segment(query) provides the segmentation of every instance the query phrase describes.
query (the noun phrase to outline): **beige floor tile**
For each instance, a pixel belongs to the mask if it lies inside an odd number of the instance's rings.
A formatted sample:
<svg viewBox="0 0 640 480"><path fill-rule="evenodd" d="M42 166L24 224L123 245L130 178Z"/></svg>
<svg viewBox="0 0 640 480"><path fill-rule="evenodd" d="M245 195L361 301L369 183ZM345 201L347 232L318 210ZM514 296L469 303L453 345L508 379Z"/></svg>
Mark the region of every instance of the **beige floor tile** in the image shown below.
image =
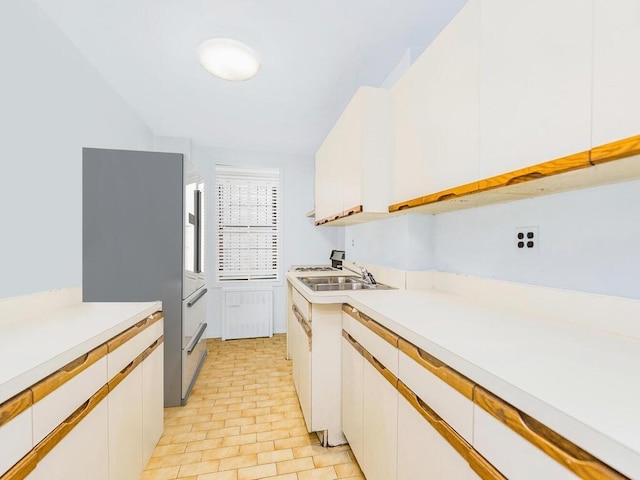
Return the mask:
<svg viewBox="0 0 640 480"><path fill-rule="evenodd" d="M257 441L277 440L282 439L289 438L290 434L289 430L283 429L278 430L273 430L262 432L257 433Z"/></svg>
<svg viewBox="0 0 640 480"><path fill-rule="evenodd" d="M240 448L240 454L260 453L264 452L273 451L275 447L273 441L263 441L265 442L260 442L241 445Z"/></svg>
<svg viewBox="0 0 640 480"><path fill-rule="evenodd" d="M215 429L210 430L206 432L206 439L229 437L227 436L236 436L242 433L252 433L250 432L242 432L239 426L233 427L227 427Z"/></svg>
<svg viewBox="0 0 640 480"><path fill-rule="evenodd" d="M256 424L244 425L240 427L240 433L244 434L249 433L258 433L265 432L273 430L273 427L271 423L259 423L261 424Z"/></svg>
<svg viewBox="0 0 640 480"><path fill-rule="evenodd" d="M198 475L197 480L237 480L237 470L230 470L226 471L219 472L206 474L202 475Z"/></svg>
<svg viewBox="0 0 640 480"><path fill-rule="evenodd" d="M230 446L246 444L251 443L256 443L257 434L253 433L249 434L239 435L228 437L223 438L223 446Z"/></svg>
<svg viewBox="0 0 640 480"><path fill-rule="evenodd" d="M353 462L347 451L340 451L338 452L334 452L313 456L313 460L316 467L322 467L335 465L340 464L348 463Z"/></svg>
<svg viewBox="0 0 640 480"><path fill-rule="evenodd" d="M226 458L220 460L219 470L236 470L243 467L253 466L258 465L257 454L251 454L247 455L244 455Z"/></svg>
<svg viewBox="0 0 640 480"><path fill-rule="evenodd" d="M202 440L206 439L207 431L199 431L197 432L193 432L181 434L173 435L171 438L171 443L175 444L193 442Z"/></svg>
<svg viewBox="0 0 640 480"><path fill-rule="evenodd" d="M352 463L347 463L336 465L334 465L334 468L339 479L340 478L348 478L354 476L363 475L357 463L351 462Z"/></svg>
<svg viewBox="0 0 640 480"><path fill-rule="evenodd" d="M282 474L294 472L298 472L315 468L314 467L314 463L311 457L307 457L303 458L295 459L285 461L277 462L277 473Z"/></svg>
<svg viewBox="0 0 640 480"><path fill-rule="evenodd" d="M184 465L199 462L202 456L202 452L190 452L192 453L187 453L175 455L171 455L159 457L152 457L147 466L148 469L160 468L173 466L180 465Z"/></svg>
<svg viewBox="0 0 640 480"><path fill-rule="evenodd" d="M215 449L222 447L223 438L216 438L214 439L210 439L191 442L186 445L186 452L190 452Z"/></svg>
<svg viewBox="0 0 640 480"><path fill-rule="evenodd" d="M298 478L297 474L295 473L290 473L288 474L278 475L270 477L264 477L264 480L297 480Z"/></svg>
<svg viewBox="0 0 640 480"><path fill-rule="evenodd" d="M284 450L276 450L267 452L263 452L258 454L258 463L260 464L280 462L282 461L294 459L293 453L291 449Z"/></svg>
<svg viewBox="0 0 640 480"><path fill-rule="evenodd" d="M179 476L185 476L198 475L206 473L217 472L219 469L220 460L211 460L209 461L199 462L191 464L180 466Z"/></svg>
<svg viewBox="0 0 640 480"><path fill-rule="evenodd" d="M238 456L240 447L238 446L233 446L229 447L225 447L202 451L202 461L221 459Z"/></svg>
<svg viewBox="0 0 640 480"><path fill-rule="evenodd" d="M274 441L276 449L284 449L313 444L318 442L306 435L302 436L298 436Z"/></svg>
<svg viewBox="0 0 640 480"><path fill-rule="evenodd" d="M332 480L337 479L336 473L333 467L324 467L322 468L317 468L312 470L308 470L303 472L298 472L298 480Z"/></svg>
<svg viewBox="0 0 640 480"><path fill-rule="evenodd" d="M171 444L167 445L157 446L152 454L153 457L158 457L170 455L179 454L185 453L187 444L181 443L176 444Z"/></svg>
<svg viewBox="0 0 640 480"><path fill-rule="evenodd" d="M178 466L172 466L174 467L169 467L150 470L145 470L140 480L171 480L176 478L180 467Z"/></svg>
<svg viewBox="0 0 640 480"><path fill-rule="evenodd" d="M276 464L272 464L258 465L259 466L249 467L243 468L238 470L238 480L254 480L262 478L266 478L277 474L276 468Z"/></svg>
<svg viewBox="0 0 640 480"><path fill-rule="evenodd" d="M318 444L313 445L307 445L293 448L293 453L295 458L308 457L330 453L331 449L323 447Z"/></svg>

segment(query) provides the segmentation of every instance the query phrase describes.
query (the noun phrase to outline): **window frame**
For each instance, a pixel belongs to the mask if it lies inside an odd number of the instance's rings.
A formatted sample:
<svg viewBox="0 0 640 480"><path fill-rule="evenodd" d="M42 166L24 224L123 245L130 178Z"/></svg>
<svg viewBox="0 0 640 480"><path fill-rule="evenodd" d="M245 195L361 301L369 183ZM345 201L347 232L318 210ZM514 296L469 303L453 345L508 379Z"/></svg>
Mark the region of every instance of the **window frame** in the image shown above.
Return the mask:
<svg viewBox="0 0 640 480"><path fill-rule="evenodd" d="M212 279L214 285L219 287L234 288L246 286L280 286L284 284L284 260L283 255L284 235L284 181L283 183L284 172L281 165L265 164L252 164L225 162L214 162L212 170L212 202L213 222L212 249L215 253L214 258L213 278ZM218 237L220 232L218 215L219 209L219 198L217 184L218 178L217 171L218 167L227 167L240 170L240 169L249 171L256 170L273 170L278 172L278 222L277 229L278 247L277 256L278 262L275 279L238 279L220 280L218 272L220 258Z"/></svg>

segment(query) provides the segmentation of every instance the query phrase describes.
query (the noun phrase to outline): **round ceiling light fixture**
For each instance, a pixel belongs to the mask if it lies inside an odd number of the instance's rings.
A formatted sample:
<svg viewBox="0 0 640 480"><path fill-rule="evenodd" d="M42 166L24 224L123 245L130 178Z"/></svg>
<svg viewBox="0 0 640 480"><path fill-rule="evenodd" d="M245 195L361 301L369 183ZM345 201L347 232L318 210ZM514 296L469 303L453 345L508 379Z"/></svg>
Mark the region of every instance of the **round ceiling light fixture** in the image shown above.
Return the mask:
<svg viewBox="0 0 640 480"><path fill-rule="evenodd" d="M220 78L230 81L244 81L252 78L256 75L260 68L260 61L257 55L250 47L243 43L236 40L225 38L215 38L204 41L198 48L197 52L200 63L208 72Z"/></svg>

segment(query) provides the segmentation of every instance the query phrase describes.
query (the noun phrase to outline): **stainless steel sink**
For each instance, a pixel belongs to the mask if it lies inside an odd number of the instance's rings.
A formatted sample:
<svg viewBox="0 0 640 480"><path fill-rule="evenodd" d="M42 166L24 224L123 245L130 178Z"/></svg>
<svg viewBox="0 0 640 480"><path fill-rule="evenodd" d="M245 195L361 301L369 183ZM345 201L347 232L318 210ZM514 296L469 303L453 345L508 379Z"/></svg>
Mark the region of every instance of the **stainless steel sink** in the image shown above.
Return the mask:
<svg viewBox="0 0 640 480"><path fill-rule="evenodd" d="M322 284L342 284L358 282L362 281L359 277L354 276L327 276L323 277L303 277L299 279L307 285Z"/></svg>
<svg viewBox="0 0 640 480"><path fill-rule="evenodd" d="M308 277L300 279L307 287L314 291L337 291L360 290L388 290L393 288L383 284L367 284L358 277Z"/></svg>

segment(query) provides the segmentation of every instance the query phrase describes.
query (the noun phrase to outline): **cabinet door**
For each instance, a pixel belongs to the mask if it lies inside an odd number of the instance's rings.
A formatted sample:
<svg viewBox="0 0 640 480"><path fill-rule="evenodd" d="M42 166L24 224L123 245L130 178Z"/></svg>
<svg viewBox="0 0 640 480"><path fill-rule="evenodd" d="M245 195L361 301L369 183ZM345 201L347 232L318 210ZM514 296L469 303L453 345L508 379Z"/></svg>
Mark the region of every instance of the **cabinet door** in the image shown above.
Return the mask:
<svg viewBox="0 0 640 480"><path fill-rule="evenodd" d="M34 472L27 478L32 479L63 480L105 480L109 479L108 406L105 398L79 423L45 456L40 460ZM141 472L137 472L138 478Z"/></svg>
<svg viewBox="0 0 640 480"><path fill-rule="evenodd" d="M395 134L393 168L390 198L392 204L398 203L425 195L428 189L425 158L420 133L420 122L421 112L418 106L421 102L420 68L412 67L404 74L392 88L393 97L394 127Z"/></svg>
<svg viewBox="0 0 640 480"><path fill-rule="evenodd" d="M109 454L109 480L139 480L143 470L142 433L143 414L142 409L142 366L138 365L133 371L122 380L108 396L109 428L108 434Z"/></svg>
<svg viewBox="0 0 640 480"><path fill-rule="evenodd" d="M315 216L317 220L323 219L341 214L342 210L342 183L340 159L339 156L340 146L343 136L343 126L339 121L333 128L321 146L316 155L316 177L315 181L316 195Z"/></svg>
<svg viewBox="0 0 640 480"><path fill-rule="evenodd" d="M340 138L340 143L337 154L338 160L335 173L339 176L342 182L342 198L341 211L349 210L362 204L363 148L363 104L367 91L360 88L349 104L339 120Z"/></svg>
<svg viewBox="0 0 640 480"><path fill-rule="evenodd" d="M163 372L164 360L164 344L160 344L142 363L142 392L143 418L142 422L143 456L143 465L147 464L163 432L163 425L164 413L163 408L164 376Z"/></svg>
<svg viewBox="0 0 640 480"><path fill-rule="evenodd" d="M414 63L404 79L395 87L399 137L396 146L397 155L394 166L396 198L398 202L476 181L479 177L479 112L480 0L470 0L444 30ZM410 144L402 145L408 139Z"/></svg>
<svg viewBox="0 0 640 480"><path fill-rule="evenodd" d="M363 460L361 466L367 480L394 480L397 476L397 415L398 395L397 390L366 360L363 365Z"/></svg>
<svg viewBox="0 0 640 480"><path fill-rule="evenodd" d="M312 356L309 346L307 335L300 324L298 322L298 355L297 360L299 364L298 369L299 374L298 387L298 393L301 406L307 429L309 432L313 431L312 418L311 378Z"/></svg>
<svg viewBox="0 0 640 480"><path fill-rule="evenodd" d="M542 0L533 2L528 0L482 0L480 68L481 73L480 102L481 147L480 152L481 177L489 177L590 149L593 0Z"/></svg>
<svg viewBox="0 0 640 480"><path fill-rule="evenodd" d="M451 479L470 480L480 478L471 468L467 462L413 407L405 398L400 395L398 402L398 452L402 452L398 460L398 480L412 480L420 478L437 479Z"/></svg>
<svg viewBox="0 0 640 480"><path fill-rule="evenodd" d="M593 110L593 123L592 146L597 146L640 134L640 96L637 88L640 83L640 64L635 60L640 42L640 3L636 0L595 0L594 29Z"/></svg>
<svg viewBox="0 0 640 480"><path fill-rule="evenodd" d="M342 340L342 424L343 432L358 462L363 465L363 364L364 360L360 353L344 338Z"/></svg>

